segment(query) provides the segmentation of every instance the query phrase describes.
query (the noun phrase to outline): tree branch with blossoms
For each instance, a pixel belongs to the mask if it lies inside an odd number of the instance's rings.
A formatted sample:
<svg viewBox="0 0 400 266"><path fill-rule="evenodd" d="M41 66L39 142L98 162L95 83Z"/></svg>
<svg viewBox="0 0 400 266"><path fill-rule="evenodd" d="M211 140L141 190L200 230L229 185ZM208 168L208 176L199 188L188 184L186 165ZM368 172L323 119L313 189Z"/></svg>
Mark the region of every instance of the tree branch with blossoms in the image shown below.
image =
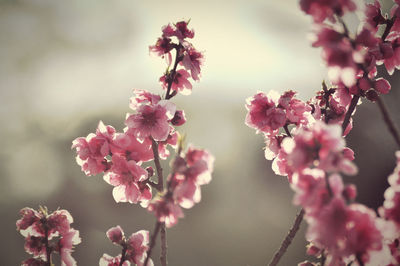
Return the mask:
<svg viewBox="0 0 400 266"><path fill-rule="evenodd" d="M153 46L148 47L151 52L167 60L167 68L165 73L159 80L162 87L166 92L164 97L142 90L134 89L134 95L130 100L130 107L135 113L126 115L124 132L117 132L115 128L100 121L95 133L91 133L86 137L79 137L73 141L72 148L77 150L76 161L86 175L91 176L103 173L104 181L113 186L112 195L116 202L139 203L142 207L155 214L156 222L154 231L150 238L149 230L141 230L126 237L120 225L110 228L105 234L113 244L121 247L121 254L113 256L104 253L99 262L100 266L128 266L134 264L140 266L153 266L151 256L159 232L161 236L161 265L167 266L167 244L166 227L173 227L183 215L182 208L190 208L201 199L201 186L210 183L214 157L205 150L195 148L189 144L187 151L183 152L183 139L175 128L184 124L186 120L184 110L177 110L176 105L169 100L178 94L190 95L192 87L189 78L199 82L203 56L188 40L194 38L194 31L188 28L188 22L182 21L175 24L168 24L162 28L162 35ZM25 207L21 212L22 218L17 221L17 228L26 238L25 250L35 257L23 262L23 265L51 265L51 253L60 252L62 265L73 266L77 262L71 257L72 247L81 241L78 232L69 226L73 219L66 210L58 210L51 214L47 214L47 209L42 208L38 211ZM160 160L166 160L170 155L169 146L177 149L172 170L165 180ZM144 167L153 160L156 169L157 181L151 179L154 173L152 166ZM176 50L176 58L171 71L171 49Z"/></svg>
<svg viewBox="0 0 400 266"><path fill-rule="evenodd" d="M390 75L396 68L400 68L400 18L400 2L396 0L390 15L383 16L379 1L366 5L363 23L360 31L353 35L342 18L345 13L357 11L357 6L352 0L334 1L308 0L300 0L300 7L306 14L311 15L316 26L316 36L313 46L322 48L322 55L328 67L328 74L332 85L330 89L323 82L323 88L311 100L304 102L295 98L295 92L289 90L281 95L272 91L267 94L260 92L246 100L247 115L245 123L263 135L266 143L265 154L266 159L273 160L272 167L275 173L287 177L290 185L295 193L293 204L301 206L308 225L306 237L310 244L307 250L307 254L321 258L322 265L396 265L400 263L398 244L400 236L399 219L393 216L394 211L400 211L400 193L390 187L385 194L385 200L378 217L374 211L363 205L355 202L356 188L353 184L344 185L340 174L353 175L357 173L357 168L353 162L355 153L345 145L344 137L352 130L352 116L362 97L377 103L391 134L398 144L398 133L379 94L388 94L391 88L389 81L377 76L377 64L383 63ZM301 215L298 215L292 228L269 265L276 265L294 237L297 228L301 221ZM396 187L400 178L400 171L396 170L389 180L390 185ZM386 26L384 33L379 36L378 25ZM318 265L309 261L298 264L303 266Z"/></svg>

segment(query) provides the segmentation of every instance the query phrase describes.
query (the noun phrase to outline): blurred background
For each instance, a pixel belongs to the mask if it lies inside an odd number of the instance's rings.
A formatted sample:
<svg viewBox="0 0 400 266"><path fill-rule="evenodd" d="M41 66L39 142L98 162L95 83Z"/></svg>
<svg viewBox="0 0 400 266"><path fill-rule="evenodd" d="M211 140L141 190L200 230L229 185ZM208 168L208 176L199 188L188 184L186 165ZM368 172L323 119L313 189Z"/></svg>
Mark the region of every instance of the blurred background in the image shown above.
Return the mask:
<svg viewBox="0 0 400 266"><path fill-rule="evenodd" d="M245 99L260 90L267 92L272 89L281 92L290 89L297 90L299 98L307 100L318 90L326 74L319 50L311 47L308 38L312 21L300 11L297 0L271 1L137 1L128 0L106 1L1 0L0 5L0 134L1 141L0 158L0 233L2 237L0 252L0 265L17 265L29 256L23 249L24 238L14 229L20 208L46 205L51 211L59 207L70 211L75 220L73 227L79 230L83 241L72 253L80 265L96 265L104 252L115 256L121 251L106 238L105 233L112 226L121 225L128 235L142 229L153 231L155 217L139 206L126 203L116 204L112 197L112 187L102 180L102 176L86 177L75 162L75 154L70 147L73 139L94 132L99 120L121 131L133 87L162 93L158 81L165 68L164 60L149 55L148 48L161 34L161 27L168 23L190 18L196 33L193 43L197 49L204 51L206 58L200 83L194 83L192 96L176 96L173 101L185 111L188 121L179 131L187 134L188 142L211 151L216 158L213 181L202 189L202 201L193 208L185 211L185 218L168 231L168 259L170 265L265 265L270 259L293 222L297 209L291 203L293 194L285 178L273 175L270 162L263 157L263 138L245 125ZM358 200L374 208L381 205L387 177L395 165L394 153L396 146L383 123L377 106L366 101L356 109L354 129L347 138L348 146L355 151L359 174L344 181L358 184L359 193ZM398 72L389 78L381 68L380 73L391 81L392 91L384 99L396 123L400 125L400 81ZM305 223L282 260L281 265L294 265L306 259L304 233L306 228ZM153 259L158 266L159 242ZM388 10L393 1L386 1L383 6Z"/></svg>

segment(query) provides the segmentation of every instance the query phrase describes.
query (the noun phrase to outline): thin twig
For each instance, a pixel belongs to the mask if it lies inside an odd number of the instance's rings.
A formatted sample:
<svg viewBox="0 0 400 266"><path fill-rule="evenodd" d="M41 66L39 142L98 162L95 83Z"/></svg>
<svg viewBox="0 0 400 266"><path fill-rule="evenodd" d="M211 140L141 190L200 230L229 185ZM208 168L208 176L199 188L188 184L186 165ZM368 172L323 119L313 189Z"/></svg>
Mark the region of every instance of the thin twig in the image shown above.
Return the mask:
<svg viewBox="0 0 400 266"><path fill-rule="evenodd" d="M152 148L154 157L154 161L156 168L158 180L157 186L157 190L161 192L163 190L164 186L163 182L164 182L163 174L163 170L161 166L158 149L158 143L152 138L151 137L152 143Z"/></svg>
<svg viewBox="0 0 400 266"><path fill-rule="evenodd" d="M343 133L344 133L350 121L350 119L352 115L359 100L360 96L358 95L354 95L352 99L349 107L346 114L342 124L342 129Z"/></svg>
<svg viewBox="0 0 400 266"><path fill-rule="evenodd" d="M161 237L161 257L160 255L161 264L162 266L166 266L168 264L167 261L167 241L166 230L165 223L162 223L161 228L161 233L160 231Z"/></svg>
<svg viewBox="0 0 400 266"><path fill-rule="evenodd" d="M289 231L287 235L283 241L279 249L275 254L272 260L270 261L269 266L273 266L277 265L279 261L291 243L300 227L300 225L303 219L304 213L304 209L301 209L297 215L293 225Z"/></svg>
<svg viewBox="0 0 400 266"><path fill-rule="evenodd" d="M152 235L151 238L148 251L147 252L147 256L145 260L144 265L147 266L148 260L150 259L152 251L155 245L156 239L161 227L161 223L157 221Z"/></svg>
<svg viewBox="0 0 400 266"><path fill-rule="evenodd" d="M167 91L165 97L166 101L167 100L173 97L173 94L170 94L171 88L173 83L175 79L176 71L179 61L180 62L179 58L180 54L181 45L179 45L175 47L176 53L175 60L173 68L170 73L170 77L169 77Z"/></svg>
<svg viewBox="0 0 400 266"><path fill-rule="evenodd" d="M389 131L393 137L397 144L400 149L400 138L399 133L389 114L389 113L383 101L379 96L377 99L377 103L378 105L384 120L387 126Z"/></svg>
<svg viewBox="0 0 400 266"><path fill-rule="evenodd" d="M283 127L288 137L292 137L292 136L288 128L288 126L286 123Z"/></svg>

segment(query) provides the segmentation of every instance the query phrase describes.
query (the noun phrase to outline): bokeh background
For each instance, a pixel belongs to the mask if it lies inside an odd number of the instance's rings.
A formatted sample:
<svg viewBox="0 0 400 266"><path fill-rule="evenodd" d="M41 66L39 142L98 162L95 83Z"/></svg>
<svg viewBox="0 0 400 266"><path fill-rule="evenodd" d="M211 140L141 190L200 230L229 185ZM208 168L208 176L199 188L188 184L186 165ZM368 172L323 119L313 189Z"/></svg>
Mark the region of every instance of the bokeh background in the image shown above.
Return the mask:
<svg viewBox="0 0 400 266"><path fill-rule="evenodd" d="M73 227L79 230L83 240L73 254L80 265L96 265L104 252L115 256L121 251L110 243L105 235L106 230L119 223L128 235L142 229L153 230L155 218L140 206L113 202L112 188L102 180L102 176L86 177L75 162L75 153L70 149L72 140L94 131L99 119L121 131L133 88L147 89L155 93L161 92L158 80L165 68L165 61L149 55L148 46L155 42L165 24L191 18L190 26L197 32L193 42L196 48L205 52L206 58L200 83L194 83L192 96L176 96L173 101L186 112L188 122L180 129L194 145L209 149L216 157L213 181L202 189L202 202L191 209L185 211L185 218L180 220L177 226L168 231L169 265L266 265L292 223L297 209L291 202L293 194L285 178L273 175L270 162L264 159L262 137L243 124L246 113L244 105L245 99L260 90L267 92L272 89L281 92L290 89L298 90L300 99L307 100L319 89L321 82L326 76L326 70L320 57L320 51L311 47L308 38L312 21L299 10L297 0L271 1L134 1L128 0L106 1L2 0L0 4L0 174L1 178L0 195L0 266L17 265L29 256L23 250L23 238L15 229L15 222L19 217L18 211L26 205L35 208L45 204L51 211L58 207L70 210L75 220ZM382 193L387 185L385 177L393 171L395 144L382 121L377 106L366 101L356 109L354 129L347 139L348 146L354 149L360 173L344 180L358 184L359 192L358 200L376 209L382 202ZM294 265L306 258L304 234L306 228L305 224L282 260L281 265ZM400 94L399 73L389 78L393 88L389 95L383 97L396 123L400 125ZM393 2L387 0L384 5L387 10ZM356 17L347 17L350 23L356 22ZM155 253L155 261L158 265L158 246Z"/></svg>

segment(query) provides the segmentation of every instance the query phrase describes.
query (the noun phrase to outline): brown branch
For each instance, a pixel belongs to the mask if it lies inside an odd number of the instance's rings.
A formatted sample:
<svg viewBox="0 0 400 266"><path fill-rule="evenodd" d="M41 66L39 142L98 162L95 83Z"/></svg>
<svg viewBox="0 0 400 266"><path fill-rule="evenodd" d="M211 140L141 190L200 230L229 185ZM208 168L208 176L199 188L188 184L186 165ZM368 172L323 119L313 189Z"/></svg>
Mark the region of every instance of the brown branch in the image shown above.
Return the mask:
<svg viewBox="0 0 400 266"><path fill-rule="evenodd" d="M144 265L147 266L148 262L149 258L150 259L152 251L155 245L156 239L159 232L160 231L161 223L157 221L155 226L153 234L152 234L150 242L148 251L147 252L147 256L145 260Z"/></svg>
<svg viewBox="0 0 400 266"><path fill-rule="evenodd" d="M352 115L359 100L360 96L358 95L354 95L352 99L349 107L346 114L342 124L342 129L343 133L344 133L350 121L350 119Z"/></svg>
<svg viewBox="0 0 400 266"><path fill-rule="evenodd" d="M160 231L161 237L161 257L160 255L161 264L162 266L166 266L168 264L167 261L167 241L166 230L165 223L162 223L161 228L161 233Z"/></svg>
<svg viewBox="0 0 400 266"><path fill-rule="evenodd" d="M301 209L297 215L293 225L286 236L277 252L275 254L272 260L270 261L269 266L273 266L277 265L279 261L291 243L300 227L304 214L304 209Z"/></svg>
<svg viewBox="0 0 400 266"><path fill-rule="evenodd" d="M158 144L151 136L152 144L152 148L154 157L154 161L156 168L158 180L157 186L157 190L161 192L163 190L164 186L163 170L161 166L158 149Z"/></svg>
<svg viewBox="0 0 400 266"><path fill-rule="evenodd" d="M176 70L179 62L181 61L179 57L180 55L181 45L177 45L175 48L176 52L175 60L173 68L170 73L169 76L167 91L165 97L166 101L167 100L171 98L177 94L170 94L171 89L173 81L175 80Z"/></svg>
<svg viewBox="0 0 400 266"><path fill-rule="evenodd" d="M388 129L391 134L396 142L399 148L400 148L400 138L399 133L389 114L389 113L383 101L380 97L378 97L376 102L377 102L385 123L386 123Z"/></svg>

